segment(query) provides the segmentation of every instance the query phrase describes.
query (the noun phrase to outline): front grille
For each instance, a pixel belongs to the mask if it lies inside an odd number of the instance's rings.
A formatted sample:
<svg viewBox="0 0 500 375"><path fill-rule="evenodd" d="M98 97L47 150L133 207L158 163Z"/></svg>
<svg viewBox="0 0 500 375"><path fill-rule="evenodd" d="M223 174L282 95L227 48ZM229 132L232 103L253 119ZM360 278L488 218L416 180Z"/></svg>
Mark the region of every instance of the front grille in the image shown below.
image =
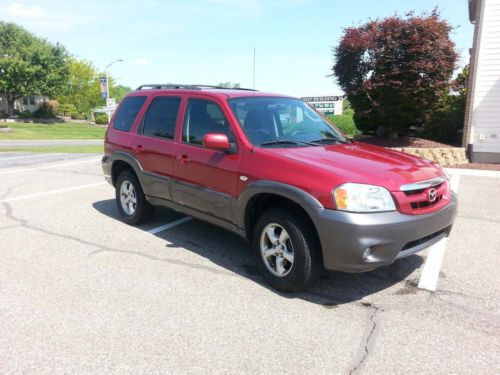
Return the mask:
<svg viewBox="0 0 500 375"><path fill-rule="evenodd" d="M406 214L423 214L432 212L445 206L449 200L449 193L448 182L444 181L437 185L423 188L417 188L413 190L409 190L394 192L393 193L398 203L399 211ZM432 202L430 198L431 189L435 190L435 198Z"/></svg>
<svg viewBox="0 0 500 375"><path fill-rule="evenodd" d="M411 203L411 207L415 210L426 208L436 205L442 198L442 194L439 196L437 196L435 201L433 202L426 201L414 202Z"/></svg>
<svg viewBox="0 0 500 375"><path fill-rule="evenodd" d="M402 247L401 251L404 251L417 246L433 239L434 238L439 236L447 231L447 228L441 230L430 235L424 237L420 239L409 242Z"/></svg>

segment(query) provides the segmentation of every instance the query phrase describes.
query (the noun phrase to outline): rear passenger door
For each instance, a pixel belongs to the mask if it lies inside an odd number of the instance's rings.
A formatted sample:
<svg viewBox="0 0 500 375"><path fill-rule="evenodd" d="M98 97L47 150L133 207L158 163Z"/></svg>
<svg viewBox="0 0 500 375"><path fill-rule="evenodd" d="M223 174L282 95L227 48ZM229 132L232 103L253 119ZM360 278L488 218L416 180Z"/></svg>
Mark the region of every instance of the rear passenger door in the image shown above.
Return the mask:
<svg viewBox="0 0 500 375"><path fill-rule="evenodd" d="M174 172L174 138L181 101L181 96L157 95L150 99L149 104L138 127L137 134L131 142L132 149L140 163L143 169L143 188L146 194L152 196L170 200L171 199L170 190L171 178Z"/></svg>
<svg viewBox="0 0 500 375"><path fill-rule="evenodd" d="M236 139L224 107L211 99L199 97L192 97L187 101L182 130L182 142L176 144L175 152L176 158L174 169L176 179L172 185L172 193L174 201L179 204L232 223L234 222L234 205L237 194L237 183L239 167L241 158L237 150ZM235 153L229 153L208 149L203 146L203 136L208 133L222 133L227 135L230 142L235 143Z"/></svg>

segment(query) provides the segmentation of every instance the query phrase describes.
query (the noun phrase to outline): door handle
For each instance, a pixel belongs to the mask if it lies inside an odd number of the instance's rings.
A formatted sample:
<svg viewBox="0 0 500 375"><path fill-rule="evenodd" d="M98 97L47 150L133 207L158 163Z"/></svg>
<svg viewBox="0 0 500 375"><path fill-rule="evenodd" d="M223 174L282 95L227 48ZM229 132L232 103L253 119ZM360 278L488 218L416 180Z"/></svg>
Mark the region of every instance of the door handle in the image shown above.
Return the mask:
<svg viewBox="0 0 500 375"><path fill-rule="evenodd" d="M176 160L180 161L181 164L185 165L189 163L191 161L188 156L184 154L185 155L180 155L176 156Z"/></svg>
<svg viewBox="0 0 500 375"><path fill-rule="evenodd" d="M132 150L138 154L139 154L144 150L142 145L136 145L132 147Z"/></svg>

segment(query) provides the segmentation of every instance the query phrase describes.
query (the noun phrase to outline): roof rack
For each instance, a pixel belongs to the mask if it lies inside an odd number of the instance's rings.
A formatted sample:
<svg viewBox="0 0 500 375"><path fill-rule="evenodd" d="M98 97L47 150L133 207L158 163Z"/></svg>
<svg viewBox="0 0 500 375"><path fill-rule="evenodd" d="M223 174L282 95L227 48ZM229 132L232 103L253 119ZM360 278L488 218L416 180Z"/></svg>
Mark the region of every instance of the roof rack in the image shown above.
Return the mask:
<svg viewBox="0 0 500 375"><path fill-rule="evenodd" d="M174 84L168 83L170 84L147 84L141 85L135 90L154 89L181 89L192 90L215 89L225 89L240 90L253 91L257 91L257 90L245 88L230 88L219 86L210 85L182 84Z"/></svg>

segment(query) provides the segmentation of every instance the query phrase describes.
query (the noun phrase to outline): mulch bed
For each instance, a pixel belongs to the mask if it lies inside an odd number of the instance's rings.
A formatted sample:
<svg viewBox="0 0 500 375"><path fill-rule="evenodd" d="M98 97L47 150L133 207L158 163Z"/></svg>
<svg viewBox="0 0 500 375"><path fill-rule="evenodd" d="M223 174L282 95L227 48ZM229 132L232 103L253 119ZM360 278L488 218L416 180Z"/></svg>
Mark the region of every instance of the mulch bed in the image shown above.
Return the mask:
<svg viewBox="0 0 500 375"><path fill-rule="evenodd" d="M360 137L355 140L362 142L383 147L389 147L398 148L402 147L423 148L439 148L460 147L458 146L450 145L416 137L401 136L396 139L391 139L383 137ZM451 168L471 169L482 170L491 170L500 171L500 164L474 163L468 163L470 164L456 165L451 166Z"/></svg>
<svg viewBox="0 0 500 375"><path fill-rule="evenodd" d="M384 137L361 137L356 140L378 146L385 147L392 147L396 148L401 147L424 148L442 148L457 147L455 146L441 143L421 138L415 137L401 136L396 139L391 139Z"/></svg>

